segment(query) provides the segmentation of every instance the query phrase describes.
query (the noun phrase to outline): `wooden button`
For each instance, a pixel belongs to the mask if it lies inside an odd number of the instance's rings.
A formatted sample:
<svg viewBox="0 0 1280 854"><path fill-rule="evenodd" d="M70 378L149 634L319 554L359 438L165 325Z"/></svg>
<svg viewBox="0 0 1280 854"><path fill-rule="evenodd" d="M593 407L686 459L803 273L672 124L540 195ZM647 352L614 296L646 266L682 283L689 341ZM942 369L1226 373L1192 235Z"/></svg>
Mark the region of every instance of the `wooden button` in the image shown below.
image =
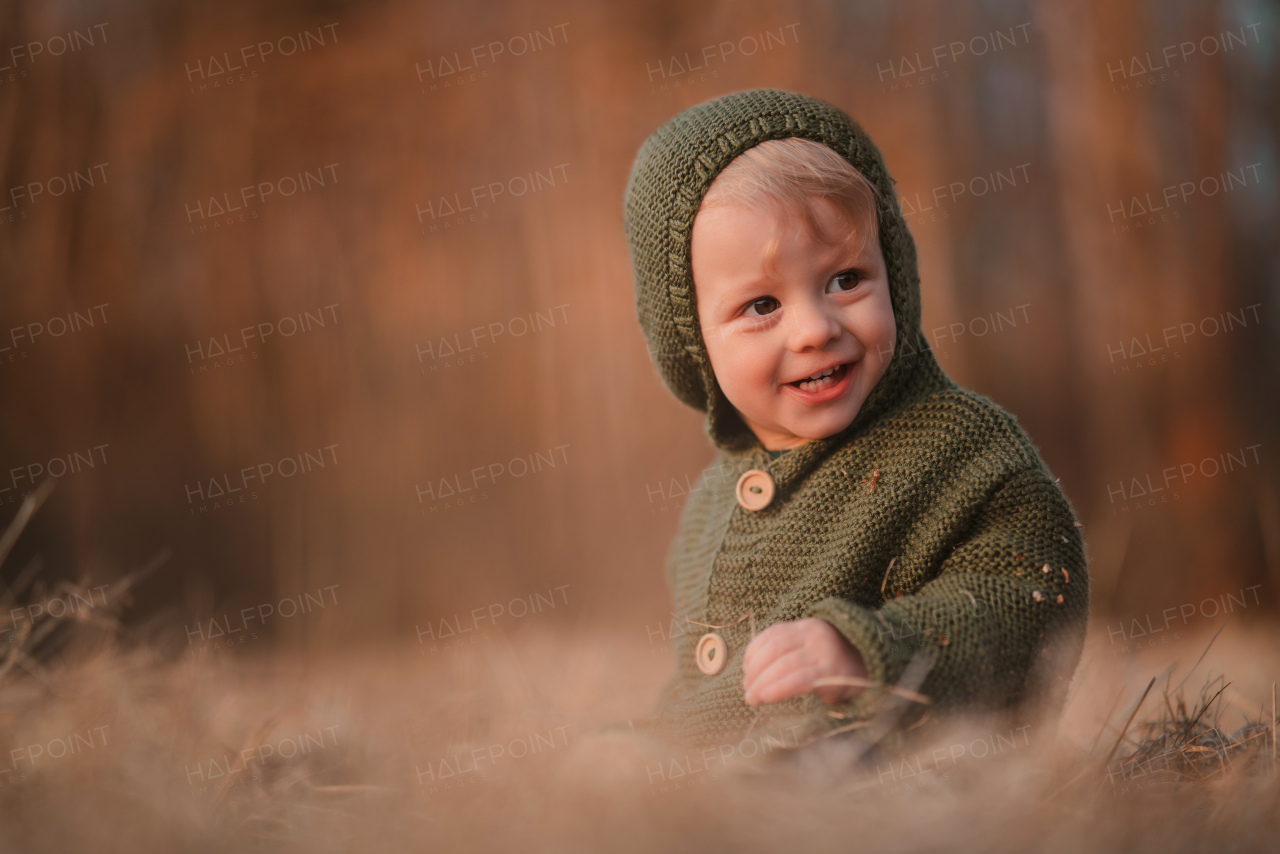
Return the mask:
<svg viewBox="0 0 1280 854"><path fill-rule="evenodd" d="M771 502L775 493L775 485L773 480L767 472L755 468L744 473L737 482L736 495L738 503L745 509L751 511L758 511L768 506Z"/></svg>
<svg viewBox="0 0 1280 854"><path fill-rule="evenodd" d="M700 670L706 675L715 675L724 669L727 659L727 646L722 637L715 633L707 633L698 642L695 653L696 662Z"/></svg>

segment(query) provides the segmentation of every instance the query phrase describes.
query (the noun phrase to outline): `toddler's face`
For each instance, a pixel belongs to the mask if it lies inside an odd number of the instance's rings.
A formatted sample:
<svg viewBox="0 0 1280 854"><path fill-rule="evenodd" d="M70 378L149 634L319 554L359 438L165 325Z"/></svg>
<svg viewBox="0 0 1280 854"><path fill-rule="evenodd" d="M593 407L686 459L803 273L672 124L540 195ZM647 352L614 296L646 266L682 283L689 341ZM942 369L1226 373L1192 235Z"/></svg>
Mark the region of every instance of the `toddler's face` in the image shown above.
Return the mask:
<svg viewBox="0 0 1280 854"><path fill-rule="evenodd" d="M888 366L897 341L885 265L876 236L860 248L856 239L834 246L819 241L798 221L781 232L771 274L764 269L764 250L778 215L734 205L713 207L697 213L692 231L691 258L700 326L713 370L725 395L766 449L781 450L838 433L850 424ZM829 200L815 198L816 213L828 230L846 226L847 215Z"/></svg>

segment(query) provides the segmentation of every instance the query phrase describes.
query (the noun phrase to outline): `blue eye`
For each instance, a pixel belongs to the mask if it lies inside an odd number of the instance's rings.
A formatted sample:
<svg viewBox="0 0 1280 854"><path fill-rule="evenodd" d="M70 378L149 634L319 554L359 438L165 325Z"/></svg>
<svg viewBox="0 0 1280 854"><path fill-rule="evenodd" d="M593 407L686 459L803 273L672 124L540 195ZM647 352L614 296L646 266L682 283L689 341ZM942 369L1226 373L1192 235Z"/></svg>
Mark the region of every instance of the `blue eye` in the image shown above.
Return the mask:
<svg viewBox="0 0 1280 854"><path fill-rule="evenodd" d="M855 270L847 270L839 273L831 280L831 284L836 284L839 290L844 291L849 291L856 287L862 280L861 274Z"/></svg>
<svg viewBox="0 0 1280 854"><path fill-rule="evenodd" d="M751 316L763 316L776 311L780 304L774 297L763 297L752 301L746 307L744 314Z"/></svg>

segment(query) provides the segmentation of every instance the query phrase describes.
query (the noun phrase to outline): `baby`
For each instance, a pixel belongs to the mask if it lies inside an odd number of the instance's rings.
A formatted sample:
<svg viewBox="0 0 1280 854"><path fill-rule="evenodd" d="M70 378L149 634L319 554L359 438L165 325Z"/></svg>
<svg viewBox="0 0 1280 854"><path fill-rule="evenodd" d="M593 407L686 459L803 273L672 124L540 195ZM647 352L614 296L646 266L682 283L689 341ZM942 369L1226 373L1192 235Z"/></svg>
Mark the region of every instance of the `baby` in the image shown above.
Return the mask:
<svg viewBox="0 0 1280 854"><path fill-rule="evenodd" d="M676 611L689 629L675 636L677 669L650 724L659 731L702 745L727 744L786 723L797 743L858 726L895 698L911 707L907 722L947 709L996 710L1056 706L1079 659L1088 607L1088 581L1082 540L1072 507L1014 417L989 400L955 385L938 366L921 331L916 253L880 154L860 127L834 106L801 94L761 88L727 95L684 110L648 137L632 166L624 204L635 279L638 316L659 373L678 399L707 413L706 430L717 454L684 509L666 568Z"/></svg>

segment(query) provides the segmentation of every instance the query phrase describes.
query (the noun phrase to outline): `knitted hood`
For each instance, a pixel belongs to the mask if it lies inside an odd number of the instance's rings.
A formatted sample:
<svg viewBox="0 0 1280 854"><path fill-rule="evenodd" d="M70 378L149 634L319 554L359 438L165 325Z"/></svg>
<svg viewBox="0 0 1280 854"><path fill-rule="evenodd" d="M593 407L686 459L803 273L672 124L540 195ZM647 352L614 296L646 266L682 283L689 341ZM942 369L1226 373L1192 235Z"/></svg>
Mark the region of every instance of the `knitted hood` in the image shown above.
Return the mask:
<svg viewBox="0 0 1280 854"><path fill-rule="evenodd" d="M850 425L839 436L858 431L881 416L898 410L919 391L950 384L934 359L919 325L921 309L915 247L896 201L893 182L876 147L862 129L838 108L812 97L778 89L755 89L725 95L685 109L656 130L642 145L631 168L624 200L624 224L630 247L638 315L652 357L667 387L683 402L707 414L706 433L719 448L744 449L759 444L724 395L712 371L698 323L690 251L693 219L713 179L739 154L763 141L796 136L819 142L839 153L876 187L883 201L879 210L879 239L886 266L898 341L889 366Z"/></svg>

